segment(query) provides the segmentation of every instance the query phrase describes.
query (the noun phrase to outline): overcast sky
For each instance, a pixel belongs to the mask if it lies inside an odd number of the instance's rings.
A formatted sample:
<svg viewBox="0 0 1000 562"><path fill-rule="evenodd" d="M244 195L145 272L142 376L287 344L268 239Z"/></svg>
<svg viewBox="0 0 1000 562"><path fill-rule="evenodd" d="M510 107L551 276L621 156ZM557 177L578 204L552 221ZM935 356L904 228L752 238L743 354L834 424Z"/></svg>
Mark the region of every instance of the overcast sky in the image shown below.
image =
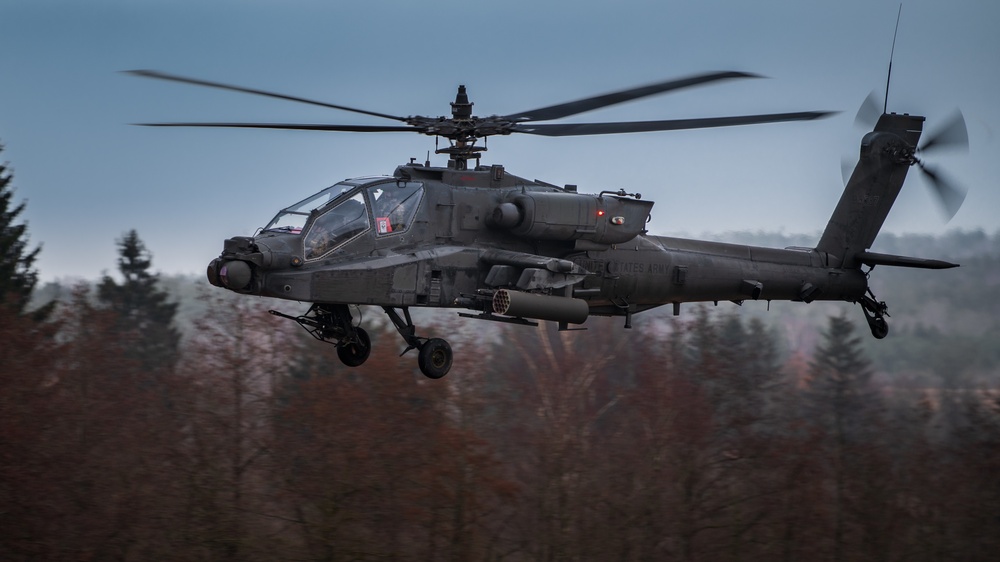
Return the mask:
<svg viewBox="0 0 1000 562"><path fill-rule="evenodd" d="M26 200L30 242L44 246L38 264L43 278L94 277L115 270L116 239L134 227L154 255L154 269L167 273L201 273L229 236L250 234L283 207L344 178L391 173L396 165L434 150L434 138L405 133L372 134L134 127L130 123L157 121L253 121L388 124L395 122L278 100L134 77L117 71L150 69L279 92L395 115L446 115L458 84L466 84L477 115L508 114L674 77L715 70L739 70L767 75L768 79L731 81L645 99L573 117L567 121L643 120L811 110L838 110L844 113L822 121L705 130L570 138L522 136L492 137L483 163L503 163L511 173L557 184L575 183L584 192L624 188L654 200L652 233L697 235L747 229L819 235L842 191L841 160L856 156L862 131L853 124L856 110L871 90L883 91L898 1L844 0L822 2L581 0L562 1L368 0L355 2L219 0L0 0L0 157L12 166L17 200ZM952 228L1000 229L1000 151L996 137L1000 122L1000 2L909 0L904 4L895 51L889 110L926 115L928 131L959 107L968 121L971 151L928 158L970 190L964 207L946 224L919 175L912 173L884 228L895 233L940 233Z"/></svg>

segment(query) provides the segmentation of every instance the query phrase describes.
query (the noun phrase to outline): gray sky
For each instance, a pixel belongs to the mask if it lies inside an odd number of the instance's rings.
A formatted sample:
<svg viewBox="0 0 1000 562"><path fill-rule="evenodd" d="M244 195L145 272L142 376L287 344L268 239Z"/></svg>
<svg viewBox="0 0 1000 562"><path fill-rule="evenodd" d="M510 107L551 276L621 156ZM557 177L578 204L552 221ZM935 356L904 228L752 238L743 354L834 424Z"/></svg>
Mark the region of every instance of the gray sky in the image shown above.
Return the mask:
<svg viewBox="0 0 1000 562"><path fill-rule="evenodd" d="M26 199L31 244L43 244L39 265L43 278L92 277L115 270L116 238L135 227L154 255L154 268L165 273L201 273L229 236L251 234L279 209L343 178L391 173L396 165L434 150L434 138L404 133L372 134L133 127L128 123L158 121L252 121L390 124L394 122L284 101L133 77L117 71L146 68L274 91L397 115L446 115L458 84L467 84L476 115L507 114L669 78L715 70L740 70L767 75L769 79L732 81L651 98L577 116L564 121L644 120L810 110L843 110L843 114L821 121L706 130L570 138L492 137L483 163L503 163L511 173L557 184L575 183L585 192L624 188L655 200L651 232L695 235L740 230L819 234L842 191L841 159L855 156L862 132L853 123L856 110L871 90L883 91L898 1L840 0L835 2L579 0L562 1L374 0L363 1L161 0L0 0L0 140L15 177L16 199ZM952 228L998 230L1000 162L996 137L1000 122L1000 2L910 0L903 5L888 109L926 115L930 132L958 107L966 116L972 148L968 154L936 154L931 159L970 191L962 210L946 225L918 174L912 173L884 228L895 233L940 233Z"/></svg>

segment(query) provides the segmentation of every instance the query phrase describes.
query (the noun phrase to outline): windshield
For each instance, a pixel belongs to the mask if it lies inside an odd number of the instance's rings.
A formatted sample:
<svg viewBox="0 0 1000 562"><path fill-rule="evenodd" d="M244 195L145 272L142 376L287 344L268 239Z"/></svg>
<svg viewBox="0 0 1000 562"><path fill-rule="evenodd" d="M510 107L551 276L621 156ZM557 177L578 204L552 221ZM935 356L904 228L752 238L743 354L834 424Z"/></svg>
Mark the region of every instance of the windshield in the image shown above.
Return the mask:
<svg viewBox="0 0 1000 562"><path fill-rule="evenodd" d="M358 193L351 197L341 202L317 218L310 227L304 238L305 259L314 259L322 256L368 229L369 225L367 207L362 193Z"/></svg>
<svg viewBox="0 0 1000 562"><path fill-rule="evenodd" d="M354 183L340 182L306 199L284 209L277 214L264 229L264 231L284 231L294 233L300 233L310 215L311 212L322 207L330 202L335 200L356 186Z"/></svg>
<svg viewBox="0 0 1000 562"><path fill-rule="evenodd" d="M398 181L394 183L385 183L373 185L368 188L369 201L371 201L377 235L387 235L402 232L409 228L420 202L423 190L421 182L402 182Z"/></svg>

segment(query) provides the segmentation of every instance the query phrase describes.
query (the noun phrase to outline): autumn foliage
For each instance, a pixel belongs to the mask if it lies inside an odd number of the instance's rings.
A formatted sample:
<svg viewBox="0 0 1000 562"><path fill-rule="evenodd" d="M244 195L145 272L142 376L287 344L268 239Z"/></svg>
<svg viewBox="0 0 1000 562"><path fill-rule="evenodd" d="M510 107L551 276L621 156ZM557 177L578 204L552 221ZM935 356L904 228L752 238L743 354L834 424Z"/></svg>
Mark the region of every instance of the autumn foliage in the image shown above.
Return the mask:
<svg viewBox="0 0 1000 562"><path fill-rule="evenodd" d="M171 330L132 330L119 311L82 288L44 322L0 308L0 560L990 560L1000 551L999 429L997 397L986 394L894 393L875 383L848 323L835 318L813 357L782 359L775 336L762 324L702 308L680 319L651 316L628 332L614 320L590 319L584 332L462 323L442 316L420 318L424 333L447 333L456 344L456 364L448 378L434 381L421 377L411 354L398 357L399 339L390 328L372 328L375 349L367 364L351 370L337 361L335 348L302 336L293 324L268 315L257 301L206 290L204 319L163 364L146 362L135 349L174 349L175 339L158 344L143 337L174 337Z"/></svg>

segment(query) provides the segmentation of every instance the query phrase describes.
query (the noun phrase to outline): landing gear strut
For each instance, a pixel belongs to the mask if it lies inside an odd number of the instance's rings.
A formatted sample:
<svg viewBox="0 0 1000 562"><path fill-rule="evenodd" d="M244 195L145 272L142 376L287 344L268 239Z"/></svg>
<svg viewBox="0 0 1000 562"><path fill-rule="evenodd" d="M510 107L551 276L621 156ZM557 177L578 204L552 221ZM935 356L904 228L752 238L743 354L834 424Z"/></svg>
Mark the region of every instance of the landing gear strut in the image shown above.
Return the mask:
<svg viewBox="0 0 1000 562"><path fill-rule="evenodd" d="M889 316L886 303L883 301L878 301L869 287L866 295L862 296L860 303L873 336L877 339L882 339L886 337L889 331L889 327L885 317Z"/></svg>
<svg viewBox="0 0 1000 562"><path fill-rule="evenodd" d="M338 357L346 366L355 367L362 365L371 353L371 342L369 336L365 330L355 325L348 305L340 304L313 304L304 316L292 316L273 310L268 311L273 315L293 320L301 326L312 336L318 340L336 345ZM419 350L418 365L422 373L429 378L436 379L443 377L449 372L453 362L453 353L447 341L439 338L423 338L415 336L415 328L407 307L402 308L403 317L395 308L382 307L407 345L401 355L413 349Z"/></svg>
<svg viewBox="0 0 1000 562"><path fill-rule="evenodd" d="M346 366L355 367L362 365L370 355L371 349L370 337L365 330L354 325L348 305L340 304L313 304L305 315L297 316L288 315L274 310L268 311L273 315L293 320L305 329L315 339L336 345L338 357Z"/></svg>
<svg viewBox="0 0 1000 562"><path fill-rule="evenodd" d="M403 317L394 308L382 307L407 345L401 355L413 349L419 349L418 365L422 373L427 377L433 379L438 379L446 375L452 366L453 354L450 346L447 341L439 338L422 338L415 336L415 328L407 307L402 307Z"/></svg>

